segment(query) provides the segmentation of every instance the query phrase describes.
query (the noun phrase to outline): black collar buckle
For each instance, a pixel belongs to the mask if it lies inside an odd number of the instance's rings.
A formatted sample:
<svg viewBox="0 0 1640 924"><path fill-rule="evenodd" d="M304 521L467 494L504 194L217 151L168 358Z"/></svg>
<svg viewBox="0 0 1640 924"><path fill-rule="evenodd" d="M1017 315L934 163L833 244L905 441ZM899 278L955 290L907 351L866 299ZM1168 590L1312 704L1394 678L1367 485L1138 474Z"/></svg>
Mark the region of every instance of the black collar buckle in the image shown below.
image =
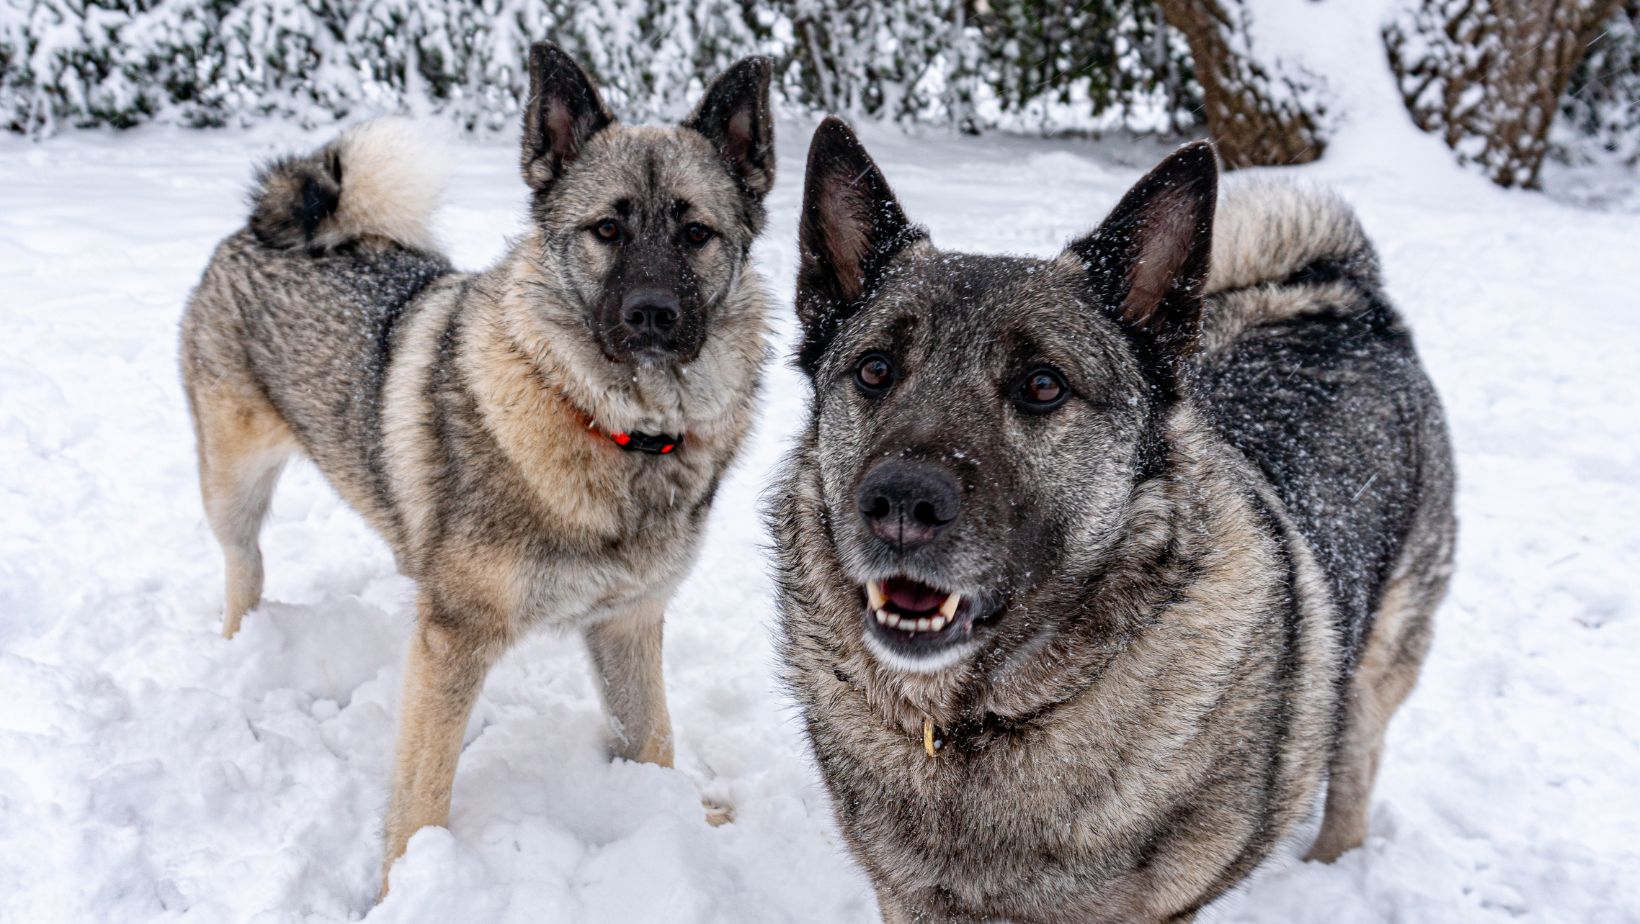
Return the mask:
<svg viewBox="0 0 1640 924"><path fill-rule="evenodd" d="M663 434L649 434L638 432L617 432L611 434L611 438L624 450L642 452L647 454L662 455L673 453L683 443L683 437Z"/></svg>

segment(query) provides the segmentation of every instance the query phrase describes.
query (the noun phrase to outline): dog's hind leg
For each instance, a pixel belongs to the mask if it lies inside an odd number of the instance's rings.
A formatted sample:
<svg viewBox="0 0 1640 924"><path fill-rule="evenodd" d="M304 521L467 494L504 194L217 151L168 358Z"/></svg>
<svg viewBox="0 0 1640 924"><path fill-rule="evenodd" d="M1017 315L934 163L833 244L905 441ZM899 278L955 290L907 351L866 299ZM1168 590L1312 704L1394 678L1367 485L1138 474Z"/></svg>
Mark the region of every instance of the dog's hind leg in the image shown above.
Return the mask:
<svg viewBox="0 0 1640 924"><path fill-rule="evenodd" d="M1443 596L1450 571L1450 543L1426 556L1409 554L1404 559L1417 563L1393 576L1388 582L1345 701L1340 728L1329 767L1328 785L1321 830L1306 859L1330 862L1363 843L1368 830L1370 799L1382 754L1384 739L1391 717L1412 691L1432 638L1434 612Z"/></svg>
<svg viewBox="0 0 1640 924"><path fill-rule="evenodd" d="M665 599L642 603L612 619L589 626L584 634L611 732L611 751L617 757L669 767L673 764L673 740L662 673L662 642Z"/></svg>
<svg viewBox="0 0 1640 924"><path fill-rule="evenodd" d="M223 635L232 639L245 613L260 603L263 587L263 562L258 538L281 469L296 445L292 432L274 408L252 384L220 381L196 388L190 382L190 396L196 427L201 490L207 519L224 552L226 577Z"/></svg>

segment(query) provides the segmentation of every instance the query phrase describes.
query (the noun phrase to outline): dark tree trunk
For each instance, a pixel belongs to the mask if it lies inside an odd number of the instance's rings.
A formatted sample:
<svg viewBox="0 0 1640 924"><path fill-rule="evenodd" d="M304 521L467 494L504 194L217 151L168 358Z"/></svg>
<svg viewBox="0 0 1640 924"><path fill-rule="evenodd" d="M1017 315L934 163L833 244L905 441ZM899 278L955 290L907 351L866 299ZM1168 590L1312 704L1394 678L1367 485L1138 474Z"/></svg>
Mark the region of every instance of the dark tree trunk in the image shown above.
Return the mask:
<svg viewBox="0 0 1640 924"><path fill-rule="evenodd" d="M1196 77L1203 91L1206 123L1226 166L1235 167L1305 163L1319 158L1325 147L1325 107L1320 98L1318 83L1300 70L1256 57L1248 29L1248 13L1240 0L1158 0L1168 23L1183 33L1190 47Z"/></svg>
<svg viewBox="0 0 1640 924"><path fill-rule="evenodd" d="M1572 74L1620 0L1419 0L1416 6L1383 28L1386 51L1406 104L1418 127L1441 136L1463 162L1476 164L1501 186L1537 187L1540 168L1549 144L1549 128Z"/></svg>

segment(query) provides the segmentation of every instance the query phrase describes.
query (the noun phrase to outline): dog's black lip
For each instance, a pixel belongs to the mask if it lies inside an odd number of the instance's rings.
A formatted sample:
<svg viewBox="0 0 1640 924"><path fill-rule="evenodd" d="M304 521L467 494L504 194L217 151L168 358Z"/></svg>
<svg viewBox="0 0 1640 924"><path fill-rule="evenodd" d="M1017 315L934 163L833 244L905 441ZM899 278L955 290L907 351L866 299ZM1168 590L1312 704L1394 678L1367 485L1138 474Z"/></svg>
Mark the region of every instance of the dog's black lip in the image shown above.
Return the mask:
<svg viewBox="0 0 1640 924"><path fill-rule="evenodd" d="M632 364L642 362L659 362L686 361L680 350L651 343L631 344L602 338L600 342L604 356L612 362L624 364Z"/></svg>

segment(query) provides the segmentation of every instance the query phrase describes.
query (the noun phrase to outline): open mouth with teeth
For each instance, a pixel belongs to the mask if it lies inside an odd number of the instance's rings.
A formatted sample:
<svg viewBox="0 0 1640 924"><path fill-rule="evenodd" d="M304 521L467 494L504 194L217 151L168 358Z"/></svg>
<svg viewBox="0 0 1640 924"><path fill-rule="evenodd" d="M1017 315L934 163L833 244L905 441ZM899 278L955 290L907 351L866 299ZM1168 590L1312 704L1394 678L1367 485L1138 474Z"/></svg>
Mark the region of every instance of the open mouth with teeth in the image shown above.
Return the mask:
<svg viewBox="0 0 1640 924"><path fill-rule="evenodd" d="M956 592L951 592L904 577L892 577L865 582L866 605L865 620L869 632L895 652L908 655L928 654L948 647L972 637L974 625L974 601Z"/></svg>

